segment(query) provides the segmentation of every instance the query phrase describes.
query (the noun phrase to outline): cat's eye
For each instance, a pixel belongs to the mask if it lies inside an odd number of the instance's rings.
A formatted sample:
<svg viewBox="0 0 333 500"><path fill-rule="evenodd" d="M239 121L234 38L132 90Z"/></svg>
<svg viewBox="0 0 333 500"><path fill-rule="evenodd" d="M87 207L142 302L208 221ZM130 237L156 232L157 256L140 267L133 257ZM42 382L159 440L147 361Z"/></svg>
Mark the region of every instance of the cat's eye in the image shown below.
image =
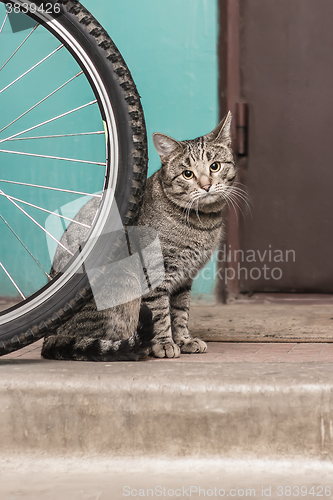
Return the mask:
<svg viewBox="0 0 333 500"><path fill-rule="evenodd" d="M193 178L194 175L192 171L188 170L184 170L182 174L184 178L188 180Z"/></svg>
<svg viewBox="0 0 333 500"><path fill-rule="evenodd" d="M220 170L221 166L221 164L217 162L215 162L210 165L210 171L213 172L218 172Z"/></svg>

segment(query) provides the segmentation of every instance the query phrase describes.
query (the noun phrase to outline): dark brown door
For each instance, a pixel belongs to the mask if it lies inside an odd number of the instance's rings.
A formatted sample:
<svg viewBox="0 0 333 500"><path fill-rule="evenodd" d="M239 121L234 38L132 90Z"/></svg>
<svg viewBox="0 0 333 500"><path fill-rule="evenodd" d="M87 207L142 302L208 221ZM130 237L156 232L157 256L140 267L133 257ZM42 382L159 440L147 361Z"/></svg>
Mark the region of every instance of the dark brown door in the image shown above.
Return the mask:
<svg viewBox="0 0 333 500"><path fill-rule="evenodd" d="M246 157L241 163L241 178L252 201L252 216L247 212L245 221L241 215L239 223L239 242L230 241L232 253L228 256L237 277L229 270L229 278L237 281L240 292L271 291L333 293L333 28L333 0L238 0L229 0L239 5L238 17L229 18L229 35L236 27L234 22L239 22L239 63L238 100L248 103L248 145ZM236 90L229 87L229 103L235 113L236 95L230 96Z"/></svg>

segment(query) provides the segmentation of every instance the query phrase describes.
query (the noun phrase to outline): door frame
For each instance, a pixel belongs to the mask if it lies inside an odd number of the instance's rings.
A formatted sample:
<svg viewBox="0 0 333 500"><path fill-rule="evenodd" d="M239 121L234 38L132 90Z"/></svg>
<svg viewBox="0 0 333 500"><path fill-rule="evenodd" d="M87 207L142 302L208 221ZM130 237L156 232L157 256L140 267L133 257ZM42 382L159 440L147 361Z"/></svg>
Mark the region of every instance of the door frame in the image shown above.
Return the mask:
<svg viewBox="0 0 333 500"><path fill-rule="evenodd" d="M240 71L240 0L218 0L218 20L219 24L218 51L219 80L218 85L220 120L231 110L233 118L231 128L233 147L238 172L237 180L244 182L244 173L247 167L247 156L238 156L237 151L238 147L237 126L241 124L237 122L237 103L242 103ZM237 272L240 252L240 237L238 221L242 214L233 207L226 212L225 233L219 244L220 256L226 248L228 254L230 250L234 258L228 263L218 259L218 268L216 290L216 299L220 304L238 298L242 299L239 280L237 276ZM326 303L326 300L331 300L333 295L321 294L281 293L263 293L254 294L253 301L261 301L266 298L269 302L298 303L302 304L311 301L315 303ZM228 278L226 285L225 274L227 268L234 270L233 277Z"/></svg>
<svg viewBox="0 0 333 500"><path fill-rule="evenodd" d="M218 42L218 54L219 76L218 88L219 96L219 104L220 120L230 111L233 117L231 128L233 146L238 172L238 180L241 180L241 170L246 167L246 157L239 158L236 153L237 132L236 113L236 106L240 99L240 60L239 31L240 21L239 0L218 0L219 31ZM240 292L239 281L237 275L239 250L240 246L238 221L240 216L239 211L236 207L228 209L226 217L226 233L220 243L219 256L225 248L231 251L234 258L230 263L225 262L226 257L225 255L223 261L218 260L218 280L216 288L216 297L219 302L226 303L227 299L238 297ZM225 275L227 267L235 272L231 272L230 279L226 280Z"/></svg>

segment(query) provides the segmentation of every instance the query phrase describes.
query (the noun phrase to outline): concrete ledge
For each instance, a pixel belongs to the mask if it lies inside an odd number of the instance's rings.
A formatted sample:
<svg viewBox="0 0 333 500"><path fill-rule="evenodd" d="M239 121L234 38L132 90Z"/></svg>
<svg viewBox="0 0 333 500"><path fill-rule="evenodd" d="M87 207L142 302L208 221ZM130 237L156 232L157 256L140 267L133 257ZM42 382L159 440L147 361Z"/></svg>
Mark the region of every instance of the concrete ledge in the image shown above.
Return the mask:
<svg viewBox="0 0 333 500"><path fill-rule="evenodd" d="M19 453L49 454L64 457L78 454L117 457L163 456L172 457L216 457L227 458L252 457L328 459L333 457L333 417L332 412L333 368L332 363L208 363L204 362L196 363L91 363L3 360L0 365L0 445L2 454Z"/></svg>
<svg viewBox="0 0 333 500"><path fill-rule="evenodd" d="M235 342L311 342L331 342L333 337L332 302L332 297L328 296L326 304L323 299L313 300L304 298L302 303L297 303L297 299L290 299L289 303L277 300L273 303L260 302L253 300L235 302L228 305L198 305L191 307L189 326L192 337L198 336L206 341Z"/></svg>
<svg viewBox="0 0 333 500"><path fill-rule="evenodd" d="M210 498L263 498L268 497L274 500L299 497L309 500L320 497L331 499L333 494L332 479L333 465L324 461L267 460L176 459L172 460L154 459L140 459L104 460L97 457L86 459L56 459L48 457L38 460L21 456L17 458L0 460L1 479L0 484L0 498L6 500L118 500L126 498L190 498L195 499Z"/></svg>

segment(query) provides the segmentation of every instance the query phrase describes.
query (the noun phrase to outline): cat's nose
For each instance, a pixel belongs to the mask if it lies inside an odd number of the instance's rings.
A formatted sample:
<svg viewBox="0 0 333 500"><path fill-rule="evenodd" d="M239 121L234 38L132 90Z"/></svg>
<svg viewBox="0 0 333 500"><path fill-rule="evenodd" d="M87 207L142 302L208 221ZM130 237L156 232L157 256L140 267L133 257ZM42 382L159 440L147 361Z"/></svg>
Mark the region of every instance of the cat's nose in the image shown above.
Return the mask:
<svg viewBox="0 0 333 500"><path fill-rule="evenodd" d="M199 184L200 188L206 190L204 191L208 192L211 186L210 180L207 175L202 175L200 179L199 180Z"/></svg>

